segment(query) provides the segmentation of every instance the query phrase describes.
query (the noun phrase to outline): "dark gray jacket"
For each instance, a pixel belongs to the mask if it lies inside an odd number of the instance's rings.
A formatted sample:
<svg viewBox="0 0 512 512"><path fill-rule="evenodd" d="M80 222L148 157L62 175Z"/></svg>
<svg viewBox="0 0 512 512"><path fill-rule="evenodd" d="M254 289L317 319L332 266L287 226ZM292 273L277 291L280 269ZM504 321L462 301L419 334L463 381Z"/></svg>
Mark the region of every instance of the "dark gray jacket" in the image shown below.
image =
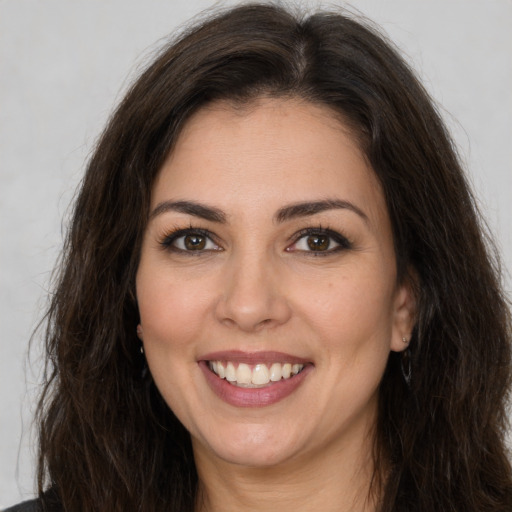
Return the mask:
<svg viewBox="0 0 512 512"><path fill-rule="evenodd" d="M2 511L3 512L62 512L62 508L57 494L53 488L52 488L44 493L45 508L42 504L42 500L38 498L22 502Z"/></svg>
<svg viewBox="0 0 512 512"><path fill-rule="evenodd" d="M33 499L19 504L4 510L4 512L42 512L42 510L39 499Z"/></svg>

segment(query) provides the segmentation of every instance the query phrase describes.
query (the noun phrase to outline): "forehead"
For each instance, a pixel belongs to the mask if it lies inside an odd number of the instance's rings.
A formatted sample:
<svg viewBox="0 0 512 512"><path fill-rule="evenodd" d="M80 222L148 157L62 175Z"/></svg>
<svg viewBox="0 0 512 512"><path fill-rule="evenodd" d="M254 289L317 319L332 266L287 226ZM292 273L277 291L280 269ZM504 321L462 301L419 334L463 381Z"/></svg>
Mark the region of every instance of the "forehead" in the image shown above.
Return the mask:
<svg viewBox="0 0 512 512"><path fill-rule="evenodd" d="M154 185L152 201L153 207L161 201L172 199L194 199L208 202L215 201L234 208L247 208L254 203L260 210L263 205L278 208L283 201L292 202L329 198L334 195L364 204L377 215L385 205L378 181L350 130L330 108L295 99L275 99L265 98L240 106L227 102L217 102L201 109L188 120L178 138L173 150L165 161Z"/></svg>

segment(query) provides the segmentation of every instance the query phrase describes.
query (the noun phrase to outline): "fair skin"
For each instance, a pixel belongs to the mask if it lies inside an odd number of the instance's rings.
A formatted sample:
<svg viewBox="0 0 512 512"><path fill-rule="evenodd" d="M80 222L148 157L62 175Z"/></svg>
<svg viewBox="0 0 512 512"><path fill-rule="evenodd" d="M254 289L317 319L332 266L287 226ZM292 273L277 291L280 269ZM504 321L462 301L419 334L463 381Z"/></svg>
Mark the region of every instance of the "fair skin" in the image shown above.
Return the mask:
<svg viewBox="0 0 512 512"><path fill-rule="evenodd" d="M413 326L414 302L409 285L398 284L391 228L381 188L347 128L326 108L295 99L261 99L241 108L223 102L196 112L186 124L153 187L150 219L145 233L136 283L141 322L139 329L150 371L164 399L190 433L201 486L197 509L204 511L276 510L285 511L371 511L376 507L367 497L372 470L372 444L379 385L390 351L402 351ZM222 377L230 362L235 370L234 382ZM249 385L237 371L243 365L248 366ZM272 381L269 376L274 366L284 373ZM290 376L285 370L287 362L296 365Z"/></svg>

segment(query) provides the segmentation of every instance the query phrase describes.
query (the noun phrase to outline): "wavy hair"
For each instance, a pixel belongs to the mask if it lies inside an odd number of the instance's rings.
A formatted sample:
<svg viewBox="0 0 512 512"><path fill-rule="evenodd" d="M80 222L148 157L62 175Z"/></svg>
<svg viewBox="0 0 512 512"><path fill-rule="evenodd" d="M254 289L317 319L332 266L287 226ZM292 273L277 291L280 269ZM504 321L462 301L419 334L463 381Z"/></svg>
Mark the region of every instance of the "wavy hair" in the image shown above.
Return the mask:
<svg viewBox="0 0 512 512"><path fill-rule="evenodd" d="M47 357L44 389L39 407L40 442L38 480L40 494L49 509L56 496L64 511L193 511L198 482L189 435L164 402L149 376L145 376L135 329L139 320L134 284L152 187L157 174L189 115L211 102L221 99L243 104L262 96L295 97L331 108L350 127L382 185L392 225L399 280L413 273L417 285L418 315L410 346L411 382L407 385L401 374L401 354L391 353L380 388L378 425L376 430L374 487L381 512L483 511L512 511L512 474L504 439L507 427L506 409L511 380L511 325L509 308L500 284L499 268L453 145L431 99L390 42L368 23L341 13L296 14L278 6L251 4L218 13L189 29L165 48L138 78L112 116L91 157L77 198L48 314L45 340Z"/></svg>

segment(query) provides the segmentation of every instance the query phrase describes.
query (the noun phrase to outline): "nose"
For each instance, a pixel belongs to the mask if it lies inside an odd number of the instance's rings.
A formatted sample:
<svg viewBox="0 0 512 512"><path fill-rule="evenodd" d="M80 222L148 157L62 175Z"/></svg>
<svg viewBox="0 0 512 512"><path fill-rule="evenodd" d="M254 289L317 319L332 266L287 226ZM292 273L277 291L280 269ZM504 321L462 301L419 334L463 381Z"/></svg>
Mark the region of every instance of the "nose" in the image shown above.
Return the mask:
<svg viewBox="0 0 512 512"><path fill-rule="evenodd" d="M262 257L248 256L250 257L240 257L226 265L226 271L223 276L222 289L219 300L216 306L216 314L218 321L229 327L235 327L245 332L256 332L265 328L271 328L285 323L290 319L292 311L283 288L283 279L271 261Z"/></svg>

